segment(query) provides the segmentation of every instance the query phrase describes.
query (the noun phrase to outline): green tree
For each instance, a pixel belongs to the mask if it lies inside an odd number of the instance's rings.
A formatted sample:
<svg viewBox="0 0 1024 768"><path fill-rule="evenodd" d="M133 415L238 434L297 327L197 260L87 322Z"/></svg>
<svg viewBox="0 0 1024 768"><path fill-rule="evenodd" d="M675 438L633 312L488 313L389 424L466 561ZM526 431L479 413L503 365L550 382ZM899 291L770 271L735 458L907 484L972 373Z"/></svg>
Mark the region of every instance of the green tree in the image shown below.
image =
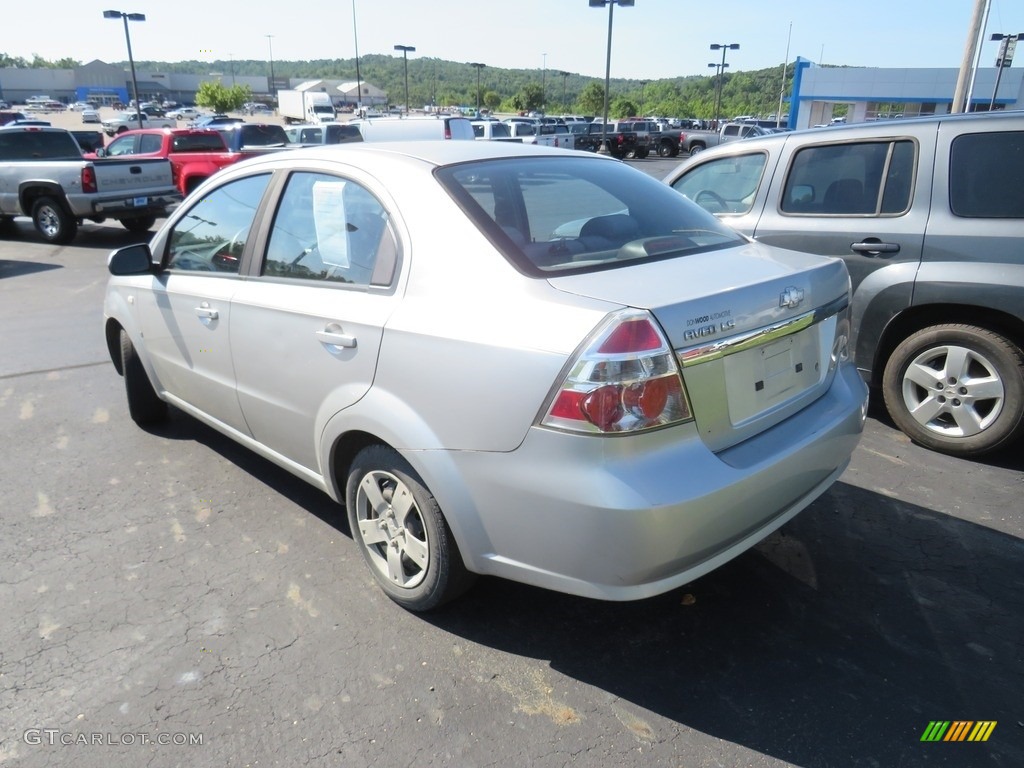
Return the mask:
<svg viewBox="0 0 1024 768"><path fill-rule="evenodd" d="M502 101L501 95L492 90L490 91L486 91L483 96L483 104L489 109L493 111L499 107Z"/></svg>
<svg viewBox="0 0 1024 768"><path fill-rule="evenodd" d="M520 108L527 111L540 110L543 105L543 89L539 84L531 82L523 86L518 95L523 106Z"/></svg>
<svg viewBox="0 0 1024 768"><path fill-rule="evenodd" d="M196 97L197 105L210 108L217 112L238 111L244 103L251 100L251 90L248 86L236 85L229 87L215 81L208 81L200 84Z"/></svg>
<svg viewBox="0 0 1024 768"><path fill-rule="evenodd" d="M599 115L603 116L604 104L604 89L603 84L596 81L590 81L582 90L576 102L576 108L580 113L588 115Z"/></svg>
<svg viewBox="0 0 1024 768"><path fill-rule="evenodd" d="M618 96L612 102L609 108L610 116L617 118L623 118L637 115L638 111L637 105L629 98L625 96Z"/></svg>

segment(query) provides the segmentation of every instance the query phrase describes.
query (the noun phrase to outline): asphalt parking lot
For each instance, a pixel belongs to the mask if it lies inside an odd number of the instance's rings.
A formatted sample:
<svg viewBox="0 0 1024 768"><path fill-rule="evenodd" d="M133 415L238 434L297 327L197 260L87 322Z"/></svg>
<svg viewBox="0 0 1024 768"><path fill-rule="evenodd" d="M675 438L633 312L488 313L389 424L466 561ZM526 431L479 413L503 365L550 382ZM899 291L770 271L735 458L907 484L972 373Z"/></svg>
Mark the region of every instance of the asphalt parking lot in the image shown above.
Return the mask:
<svg viewBox="0 0 1024 768"><path fill-rule="evenodd" d="M617 605L570 597L487 578L462 600L426 617L405 613L380 594L351 539L342 509L311 487L177 411L159 431L140 431L127 415L121 381L108 361L100 330L106 255L136 239L116 224L85 225L71 247L45 245L24 219L0 244L0 415L5 451L0 467L0 601L6 619L0 627L0 763L21 766L350 766L375 765L540 766L1024 766L1024 458L1020 448L984 461L963 461L913 446L875 407L853 462L838 484L777 534L735 561L681 589L647 601ZM921 738L932 721L996 722L986 742L924 742ZM658 177L676 162L649 158L635 165Z"/></svg>

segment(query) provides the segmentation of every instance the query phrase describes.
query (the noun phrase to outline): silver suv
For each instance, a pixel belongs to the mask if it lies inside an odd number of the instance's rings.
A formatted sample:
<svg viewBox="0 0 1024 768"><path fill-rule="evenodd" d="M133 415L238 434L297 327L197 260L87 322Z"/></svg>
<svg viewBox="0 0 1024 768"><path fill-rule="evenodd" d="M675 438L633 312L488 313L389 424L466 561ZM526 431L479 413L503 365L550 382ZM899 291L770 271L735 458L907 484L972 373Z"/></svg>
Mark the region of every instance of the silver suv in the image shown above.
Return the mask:
<svg viewBox="0 0 1024 768"><path fill-rule="evenodd" d="M913 440L935 450L957 455L978 455L1003 447L1024 433L1024 132L1024 112L997 112L845 125L743 140L709 150L679 166L665 182L742 232L764 243L844 259L851 275L853 291L852 347L858 368L869 383L881 391L891 417Z"/></svg>

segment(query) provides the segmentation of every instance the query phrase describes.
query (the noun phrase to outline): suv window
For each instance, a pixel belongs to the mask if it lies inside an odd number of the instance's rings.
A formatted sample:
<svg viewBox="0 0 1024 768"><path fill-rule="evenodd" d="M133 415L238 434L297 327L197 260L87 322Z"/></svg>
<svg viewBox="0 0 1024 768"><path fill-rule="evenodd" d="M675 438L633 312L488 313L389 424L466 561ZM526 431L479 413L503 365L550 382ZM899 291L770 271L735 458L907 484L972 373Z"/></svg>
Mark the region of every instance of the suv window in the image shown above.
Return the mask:
<svg viewBox="0 0 1024 768"><path fill-rule="evenodd" d="M949 193L951 208L954 215L962 217L1011 218L1024 218L1024 131L970 134L959 136L952 143L950 160Z"/></svg>
<svg viewBox="0 0 1024 768"><path fill-rule="evenodd" d="M824 214L835 215L894 214L904 212L909 206L915 160L915 144L908 140L825 145L805 148L795 154L783 193L781 211L791 214Z"/></svg>

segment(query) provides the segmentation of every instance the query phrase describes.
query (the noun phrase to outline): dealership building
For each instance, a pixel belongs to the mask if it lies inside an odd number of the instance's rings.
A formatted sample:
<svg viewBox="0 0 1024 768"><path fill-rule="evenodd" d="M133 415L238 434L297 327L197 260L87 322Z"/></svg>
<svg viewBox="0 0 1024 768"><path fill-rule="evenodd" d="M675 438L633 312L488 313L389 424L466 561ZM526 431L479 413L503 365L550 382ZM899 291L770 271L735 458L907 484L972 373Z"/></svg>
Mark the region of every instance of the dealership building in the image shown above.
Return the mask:
<svg viewBox="0 0 1024 768"><path fill-rule="evenodd" d="M31 97L44 95L61 102L89 101L99 104L128 103L131 97L131 71L97 60L72 69L0 68L0 99L13 103L23 103ZM237 75L225 73L185 74L148 71L136 68L136 76L140 101L175 102L193 102L201 83L216 80L227 86L248 86L254 97L269 99L271 92L269 77ZM363 105L378 105L387 103L387 93L367 82L354 83L342 80L319 80L275 78L273 91L299 87L329 92L336 105L355 104L361 91Z"/></svg>
<svg viewBox="0 0 1024 768"><path fill-rule="evenodd" d="M862 122L877 119L950 113L959 73L957 68L903 69L838 67L822 67L798 57L790 99L789 126L795 129L828 124L837 113L845 114L846 122ZM1006 67L1001 70L992 67L977 69L970 95L971 111L988 110L992 104L997 109L1017 110L1024 109L1024 70Z"/></svg>

